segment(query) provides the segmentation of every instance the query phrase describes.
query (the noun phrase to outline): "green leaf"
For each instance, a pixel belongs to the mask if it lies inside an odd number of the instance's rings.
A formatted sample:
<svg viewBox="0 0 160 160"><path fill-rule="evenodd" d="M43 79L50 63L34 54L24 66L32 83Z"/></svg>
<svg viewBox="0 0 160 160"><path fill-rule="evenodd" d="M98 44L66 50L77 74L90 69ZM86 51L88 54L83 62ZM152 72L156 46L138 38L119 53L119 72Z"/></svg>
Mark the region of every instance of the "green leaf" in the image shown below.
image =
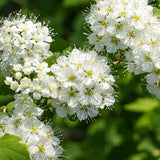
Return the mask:
<svg viewBox="0 0 160 160"><path fill-rule="evenodd" d="M134 112L147 112L152 110L158 107L160 107L158 102L157 101L150 98L140 98L138 99L132 103L128 104L124 106L125 110L131 111Z"/></svg>
<svg viewBox="0 0 160 160"><path fill-rule="evenodd" d="M160 18L160 9L156 7L153 8L153 13L156 17L157 15L157 18Z"/></svg>
<svg viewBox="0 0 160 160"><path fill-rule="evenodd" d="M0 106L3 106L9 103L9 102L14 100L14 99L13 95L0 95Z"/></svg>
<svg viewBox="0 0 160 160"><path fill-rule="evenodd" d="M6 109L6 113L11 113L11 111L12 111L14 107L15 101L13 101L9 103L8 102L7 106L4 106L0 107L0 110L4 115L3 110Z"/></svg>
<svg viewBox="0 0 160 160"><path fill-rule="evenodd" d="M45 62L47 62L50 67L51 65L57 63L57 61L58 57L63 56L64 56L68 55L69 51L70 53L72 49L73 48L69 47L64 50L62 51L64 52L58 52L52 53L54 54L50 57L46 59L45 58Z"/></svg>
<svg viewBox="0 0 160 160"><path fill-rule="evenodd" d="M29 152L27 150L24 145L23 145L18 142L22 139L19 137L8 134L3 135L5 136L0 137L0 160L30 160L29 156Z"/></svg>
<svg viewBox="0 0 160 160"><path fill-rule="evenodd" d="M61 53L60 52L57 52L53 53L53 55L46 59L45 58L45 62L47 62L49 66L50 66L56 63L56 59L57 60L60 55L61 57Z"/></svg>
<svg viewBox="0 0 160 160"><path fill-rule="evenodd" d="M147 156L147 153L138 153L133 155L128 159L131 160L146 160Z"/></svg>
<svg viewBox="0 0 160 160"><path fill-rule="evenodd" d="M145 129L150 130L154 129L153 128L153 117L154 115L150 112L148 112L146 113L141 116L140 117L136 122L135 125L135 129L140 130L147 130Z"/></svg>
<svg viewBox="0 0 160 160"><path fill-rule="evenodd" d="M7 4L8 2L8 0L0 0L0 6L1 8Z"/></svg>
<svg viewBox="0 0 160 160"><path fill-rule="evenodd" d="M85 4L89 2L89 0L64 0L63 5L66 7L72 7L79 6Z"/></svg>
<svg viewBox="0 0 160 160"><path fill-rule="evenodd" d="M141 141L137 147L137 150L140 151L146 151L150 153L151 154L153 154L154 151L158 149L154 144L151 139L147 138L142 140Z"/></svg>

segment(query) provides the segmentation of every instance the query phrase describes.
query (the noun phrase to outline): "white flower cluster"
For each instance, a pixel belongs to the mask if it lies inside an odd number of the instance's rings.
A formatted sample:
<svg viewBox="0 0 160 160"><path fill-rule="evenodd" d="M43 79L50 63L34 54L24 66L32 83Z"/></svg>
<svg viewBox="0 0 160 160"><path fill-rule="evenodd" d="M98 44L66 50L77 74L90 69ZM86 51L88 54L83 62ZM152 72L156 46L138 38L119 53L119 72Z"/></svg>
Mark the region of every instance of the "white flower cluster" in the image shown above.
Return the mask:
<svg viewBox="0 0 160 160"><path fill-rule="evenodd" d="M160 38L160 21L154 16L152 12L153 8L148 5L148 0L101 0L95 4L91 6L90 13L86 17L86 21L89 25L92 32L88 37L90 44L94 45L97 51L103 51L106 49L108 53L115 53L120 51L125 51L125 55L127 60L127 68L129 72L134 72L135 74L146 73L147 89L153 94L160 98L160 90L159 86L160 82L160 54L159 50Z"/></svg>
<svg viewBox="0 0 160 160"><path fill-rule="evenodd" d="M52 41L48 27L42 25L42 23L33 21L27 18L25 15L21 16L21 13L17 13L17 15L11 15L10 18L7 18L2 21L2 24L0 30L0 65L1 69L4 74L5 75L9 75L13 72L13 68L17 70L17 72L22 69L22 66L28 67L26 63L29 62L30 64L35 63L35 60L39 62L41 62L46 58L52 55L52 51L49 51L50 45ZM18 73L16 73L16 78L20 78L22 74ZM29 74L29 71L25 71ZM19 64L18 66L16 65Z"/></svg>
<svg viewBox="0 0 160 160"><path fill-rule="evenodd" d="M1 35L0 42L2 45L1 49L2 53L1 66L2 71L6 77L5 83L21 97L31 97L35 100L39 100L42 98L51 99L52 106L56 109L57 114L62 117L69 115L76 115L80 121L88 118L92 118L98 115L100 109L113 105L115 100L113 96L114 91L112 87L114 80L113 76L110 73L110 68L107 64L106 57L98 56L95 51L81 51L75 48L68 57L63 56L59 57L57 61L58 63L49 68L47 63L43 59L51 55L49 44L52 40L49 34L48 28L41 25L41 23L37 23L26 19L26 16L19 16L15 19L10 19L12 20L5 19L0 30ZM16 54L10 55L10 53L14 50ZM5 41L8 36L9 41ZM44 54L40 54L42 50ZM21 43L22 39L24 43Z"/></svg>
<svg viewBox="0 0 160 160"><path fill-rule="evenodd" d="M0 115L0 136L2 136L7 133L21 137L21 142L28 150L29 151L31 160L58 160L62 152L62 148L59 145L60 142L58 138L54 135L54 131L50 127L39 120L38 121L37 116L42 116L40 115L44 112L38 107L33 106L33 100L29 97L20 95L16 95L15 108L11 117L4 115Z"/></svg>
<svg viewBox="0 0 160 160"><path fill-rule="evenodd" d="M50 70L47 63L44 62L44 59L52 55L52 51L49 51L50 46L50 42L52 42L49 29L45 26L42 26L42 23L33 21L30 20L18 13L15 18L4 19L2 22L2 25L0 29L0 65L2 73L6 76L5 83L10 86L11 89L16 91L17 95L15 95L15 107L13 111L12 116L0 116L0 136L4 135L5 133L9 133L21 137L22 139L21 143L25 145L29 152L32 160L58 160L62 152L62 149L59 145L60 141L54 134L53 130L47 125L46 125L37 118L41 116L43 112L43 110L35 106L34 99L39 100L43 94L44 98L49 96L54 97L53 92L49 92L49 90L47 87L47 91L41 92L45 87L47 85L45 79L52 81L53 79L46 74L51 71Z"/></svg>
<svg viewBox="0 0 160 160"><path fill-rule="evenodd" d="M99 109L108 108L115 102L114 95L113 97L114 91L112 86L114 83L115 79L110 73L110 68L107 64L107 60L104 56L100 56L94 51L82 51L77 49L73 49L71 53L70 53L68 57L64 56L60 56L57 61L57 64L51 65L51 71L55 76L58 85L57 94L57 98L51 100L52 106L56 108L57 114L61 117L65 117L67 114L72 115L76 114L79 120L83 120L89 118L97 116L99 112Z"/></svg>
<svg viewBox="0 0 160 160"><path fill-rule="evenodd" d="M26 146L30 154L32 160L58 160L62 152L62 149L59 145L59 140L54 135L53 130L38 119L38 117L42 115L43 110L35 106L34 102L39 102L42 98L53 106L58 116L65 117L68 115L73 116L77 116L79 120L83 120L97 116L99 112L99 109L109 108L115 103L113 85L115 81L114 77L110 73L110 68L106 58L98 55L95 51L82 51L74 48L68 56L60 56L57 60L57 64L53 64L50 68L44 60L53 53L49 50L52 40L49 29L45 26L44 26L39 22L32 21L18 13L16 18L3 19L0 29L0 67L5 77L5 83L10 86L10 88L16 92L15 99L15 107L12 116L0 116L0 136L8 133L19 136L23 139L21 142Z"/></svg>
<svg viewBox="0 0 160 160"><path fill-rule="evenodd" d="M114 91L112 87L114 82L114 78L110 73L110 68L107 64L107 59L102 56L98 56L95 51L81 51L77 49L73 49L68 57L64 56L60 56L57 60L57 64L52 65L49 69L47 63L44 62L37 66L34 71L38 77L32 79L29 77L24 77L18 81L13 79L12 77L6 77L5 83L10 86L10 88L18 93L20 93L20 97L26 96L31 96L35 100L39 100L43 98L51 99L51 104L56 110L57 115L61 117L66 117L68 112L69 116L73 115L77 115L79 120L83 120L88 118L92 118L98 115L100 109L107 107L108 109L115 102L114 95L113 97ZM54 74L52 75L46 74L49 72Z"/></svg>

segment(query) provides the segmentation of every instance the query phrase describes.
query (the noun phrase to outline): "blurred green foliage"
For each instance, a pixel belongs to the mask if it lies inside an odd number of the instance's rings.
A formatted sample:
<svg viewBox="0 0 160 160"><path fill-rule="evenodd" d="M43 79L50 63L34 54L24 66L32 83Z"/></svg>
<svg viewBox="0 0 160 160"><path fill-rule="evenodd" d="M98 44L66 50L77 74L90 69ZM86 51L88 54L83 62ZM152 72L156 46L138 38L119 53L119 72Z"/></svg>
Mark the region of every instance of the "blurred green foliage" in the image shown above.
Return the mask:
<svg viewBox="0 0 160 160"><path fill-rule="evenodd" d="M135 76L126 72L123 63L116 66L112 66L117 81L116 84L116 102L112 110L104 110L100 112L102 114L94 120L87 122L80 122L77 120L67 118L63 119L53 116L53 127L56 130L55 126L59 127L62 133L62 145L64 149L63 159L66 160L130 160L160 160L160 102L146 92L148 91L145 89L146 81L140 81L144 76ZM61 54L64 49L69 50L75 46L77 47L86 48L87 44L87 39L84 33L87 33L84 23L84 19L85 15L84 12L90 4L92 0L0 0L0 14L3 16L7 16L10 12L21 9L23 13L27 14L32 13L36 16L39 16L38 20L47 22L50 21L48 25L52 28L54 28L55 37L55 41L52 43L51 50L56 53L51 59L45 60L49 63L53 63L57 57ZM13 100L13 94L8 87L6 87L3 81L4 79L2 75L0 75L0 103L3 107ZM160 2L157 0L156 8L154 8L154 14L158 15L160 12L159 6ZM151 0L150 3L154 4L156 2ZM12 104L8 106L12 109ZM58 135L61 134L57 131L56 131Z"/></svg>

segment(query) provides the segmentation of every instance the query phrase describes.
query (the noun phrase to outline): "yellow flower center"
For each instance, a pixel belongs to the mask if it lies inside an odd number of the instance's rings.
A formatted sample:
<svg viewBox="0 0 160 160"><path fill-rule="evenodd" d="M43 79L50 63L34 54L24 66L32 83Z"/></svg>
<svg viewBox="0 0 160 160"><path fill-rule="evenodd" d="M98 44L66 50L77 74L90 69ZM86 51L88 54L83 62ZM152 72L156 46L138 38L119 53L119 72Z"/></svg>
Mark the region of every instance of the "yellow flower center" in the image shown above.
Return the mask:
<svg viewBox="0 0 160 160"><path fill-rule="evenodd" d="M0 124L0 129L4 130L2 129L4 129L6 125L3 123Z"/></svg>
<svg viewBox="0 0 160 160"><path fill-rule="evenodd" d="M36 127L32 127L30 128L32 133L37 133L37 128Z"/></svg>
<svg viewBox="0 0 160 160"><path fill-rule="evenodd" d="M113 8L109 7L111 8L107 8L109 9L107 10L109 13L113 12Z"/></svg>
<svg viewBox="0 0 160 160"><path fill-rule="evenodd" d="M6 37L5 42L7 43L11 43L11 38L10 37Z"/></svg>
<svg viewBox="0 0 160 160"><path fill-rule="evenodd" d="M37 42L39 39L38 35L35 35L31 38Z"/></svg>
<svg viewBox="0 0 160 160"><path fill-rule="evenodd" d="M28 27L25 26L22 28L23 32L24 32L28 31Z"/></svg>
<svg viewBox="0 0 160 160"><path fill-rule="evenodd" d="M45 54L44 50L43 50L38 53L43 57Z"/></svg>
<svg viewBox="0 0 160 160"><path fill-rule="evenodd" d="M106 20L103 20L101 23L102 26L105 27L109 24L108 23Z"/></svg>
<svg viewBox="0 0 160 160"><path fill-rule="evenodd" d="M14 124L17 128L19 126L20 122L19 118L18 120L17 118L14 122Z"/></svg>
<svg viewBox="0 0 160 160"><path fill-rule="evenodd" d="M118 44L118 43L120 40L116 37L115 36L111 38L113 39L111 41L113 42L111 43Z"/></svg>
<svg viewBox="0 0 160 160"><path fill-rule="evenodd" d="M87 88L86 93L88 96L92 96L94 93L93 89L89 88Z"/></svg>
<svg viewBox="0 0 160 160"><path fill-rule="evenodd" d="M28 56L33 56L34 53L33 50L28 50L27 53Z"/></svg>
<svg viewBox="0 0 160 160"><path fill-rule="evenodd" d="M95 61L91 61L91 64L95 64L97 62Z"/></svg>
<svg viewBox="0 0 160 160"><path fill-rule="evenodd" d="M154 46L157 44L157 41L151 41L151 45Z"/></svg>
<svg viewBox="0 0 160 160"><path fill-rule="evenodd" d="M10 32L10 27L6 27L5 30L8 32Z"/></svg>
<svg viewBox="0 0 160 160"><path fill-rule="evenodd" d="M90 77L93 75L93 71L92 70L88 70L86 73L87 76Z"/></svg>
<svg viewBox="0 0 160 160"><path fill-rule="evenodd" d="M97 40L100 41L102 40L103 36L97 36Z"/></svg>
<svg viewBox="0 0 160 160"><path fill-rule="evenodd" d="M32 111L27 111L25 114L25 116L30 117L32 117Z"/></svg>
<svg viewBox="0 0 160 160"><path fill-rule="evenodd" d="M126 7L128 4L129 3L125 2L122 4Z"/></svg>
<svg viewBox="0 0 160 160"><path fill-rule="evenodd" d="M103 83L105 80L105 79L103 75L99 75L99 77Z"/></svg>
<svg viewBox="0 0 160 160"><path fill-rule="evenodd" d="M75 77L73 75L69 75L71 76L68 76L68 81L72 81L70 82L74 81Z"/></svg>
<svg viewBox="0 0 160 160"><path fill-rule="evenodd" d="M123 28L123 24L119 22L116 26L117 31L118 30L122 30Z"/></svg>
<svg viewBox="0 0 160 160"><path fill-rule="evenodd" d="M121 17L125 17L126 16L126 12L123 12L123 10L120 14Z"/></svg>
<svg viewBox="0 0 160 160"><path fill-rule="evenodd" d="M82 64L81 63L77 63L77 67L80 68L82 67Z"/></svg>
<svg viewBox="0 0 160 160"><path fill-rule="evenodd" d="M155 67L154 72L156 75L160 75L160 69L156 68Z"/></svg>
<svg viewBox="0 0 160 160"><path fill-rule="evenodd" d="M130 38L135 38L135 34L134 31L130 31L132 32L128 32L130 33L128 34Z"/></svg>
<svg viewBox="0 0 160 160"><path fill-rule="evenodd" d="M88 105L83 105L80 107L84 110L85 110L90 106Z"/></svg>
<svg viewBox="0 0 160 160"><path fill-rule="evenodd" d="M11 50L10 52L10 56L15 56L16 55L16 51L15 50Z"/></svg>
<svg viewBox="0 0 160 160"><path fill-rule="evenodd" d="M39 152L42 153L44 152L44 147L42 146L37 147L39 148Z"/></svg>
<svg viewBox="0 0 160 160"><path fill-rule="evenodd" d="M140 17L136 15L135 14L134 19L135 21L139 21L140 19Z"/></svg>
<svg viewBox="0 0 160 160"><path fill-rule="evenodd" d="M19 40L20 44L25 44L25 39L24 38L20 38Z"/></svg>
<svg viewBox="0 0 160 160"><path fill-rule="evenodd" d="M48 87L49 91L53 91L55 87L53 86L55 85L49 84Z"/></svg>
<svg viewBox="0 0 160 160"><path fill-rule="evenodd" d="M46 138L49 139L51 138L50 134L47 134Z"/></svg>
<svg viewBox="0 0 160 160"><path fill-rule="evenodd" d="M144 42L142 41L141 40L139 44L141 45L144 45Z"/></svg>
<svg viewBox="0 0 160 160"><path fill-rule="evenodd" d="M70 90L68 93L69 97L75 97L76 92L74 90Z"/></svg>
<svg viewBox="0 0 160 160"><path fill-rule="evenodd" d="M152 60L149 54L145 56L145 60L151 62Z"/></svg>

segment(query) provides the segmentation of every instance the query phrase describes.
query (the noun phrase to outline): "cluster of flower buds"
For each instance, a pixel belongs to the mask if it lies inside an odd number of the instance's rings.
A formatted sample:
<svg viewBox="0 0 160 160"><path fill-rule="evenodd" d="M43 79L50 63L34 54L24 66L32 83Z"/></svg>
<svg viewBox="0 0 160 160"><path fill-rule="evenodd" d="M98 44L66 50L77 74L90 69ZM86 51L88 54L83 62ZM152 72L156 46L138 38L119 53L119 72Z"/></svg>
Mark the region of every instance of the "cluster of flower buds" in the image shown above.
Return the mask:
<svg viewBox="0 0 160 160"><path fill-rule="evenodd" d="M106 51L109 53L124 53L127 61L127 68L129 72L134 72L137 76L137 74L146 73L147 88L149 92L155 95L160 99L160 90L159 86L160 82L160 54L159 50L160 38L160 23L158 19L153 15L153 8L148 5L148 0L101 0L95 4L91 5L90 11L85 20L88 24L90 28L91 32L88 37L90 45L91 43L97 51L102 52Z"/></svg>

